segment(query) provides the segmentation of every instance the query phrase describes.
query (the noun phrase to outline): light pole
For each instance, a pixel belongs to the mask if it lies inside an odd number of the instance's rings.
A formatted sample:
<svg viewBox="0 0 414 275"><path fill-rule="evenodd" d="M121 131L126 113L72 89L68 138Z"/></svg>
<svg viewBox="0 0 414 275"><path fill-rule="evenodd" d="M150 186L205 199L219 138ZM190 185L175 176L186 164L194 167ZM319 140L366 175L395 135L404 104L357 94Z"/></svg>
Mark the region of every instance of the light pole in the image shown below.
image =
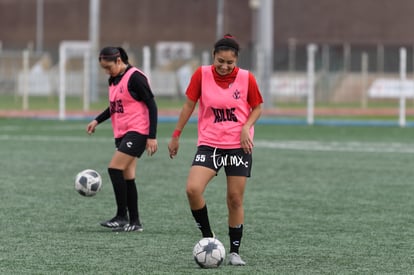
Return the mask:
<svg viewBox="0 0 414 275"><path fill-rule="evenodd" d="M99 98L98 93L98 66L97 57L99 44L100 24L100 0L90 0L89 5L90 3L89 18L89 40L91 44L91 50L89 58L90 62L89 61L90 71L89 69L90 75L89 80L91 100L92 102L96 102Z"/></svg>
<svg viewBox="0 0 414 275"><path fill-rule="evenodd" d="M224 13L224 0L217 0L217 7L216 26L216 38L217 40L223 37Z"/></svg>
<svg viewBox="0 0 414 275"><path fill-rule="evenodd" d="M40 54L43 50L43 39L44 19L44 1L42 0L37 0L36 5L36 52Z"/></svg>
<svg viewBox="0 0 414 275"><path fill-rule="evenodd" d="M273 72L273 0L260 0L259 5L259 11L258 38L257 56L258 76L260 88L264 99L264 108L269 108L273 106L272 102L271 93L271 80Z"/></svg>
<svg viewBox="0 0 414 275"><path fill-rule="evenodd" d="M251 36L252 44L251 59L252 57L251 64L252 68L257 71L257 56L258 40L258 36L257 31L259 30L258 27L258 11L260 4L260 0L249 0L249 6L252 11L251 28L252 32Z"/></svg>

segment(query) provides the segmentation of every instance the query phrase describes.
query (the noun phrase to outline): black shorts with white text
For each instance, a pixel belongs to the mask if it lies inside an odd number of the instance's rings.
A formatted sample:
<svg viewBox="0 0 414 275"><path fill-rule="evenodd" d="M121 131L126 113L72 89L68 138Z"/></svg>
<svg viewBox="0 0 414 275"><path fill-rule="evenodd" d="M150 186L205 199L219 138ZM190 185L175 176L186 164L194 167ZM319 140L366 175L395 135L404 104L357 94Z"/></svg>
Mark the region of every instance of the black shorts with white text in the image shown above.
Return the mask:
<svg viewBox="0 0 414 275"><path fill-rule="evenodd" d="M252 161L252 155L244 152L242 148L234 149L223 149L202 145L198 147L192 163L193 166L201 166L209 168L215 170L217 174L218 172L224 166L226 176L241 176L250 177L251 173Z"/></svg>

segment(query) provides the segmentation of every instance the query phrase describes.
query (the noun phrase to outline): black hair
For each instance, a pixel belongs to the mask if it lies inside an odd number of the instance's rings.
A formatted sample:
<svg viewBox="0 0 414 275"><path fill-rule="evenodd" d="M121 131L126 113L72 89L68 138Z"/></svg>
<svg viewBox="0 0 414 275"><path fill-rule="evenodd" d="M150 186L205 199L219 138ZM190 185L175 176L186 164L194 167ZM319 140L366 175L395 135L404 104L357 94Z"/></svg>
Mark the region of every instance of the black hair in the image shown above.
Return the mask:
<svg viewBox="0 0 414 275"><path fill-rule="evenodd" d="M240 49L239 45L236 41L234 37L230 34L226 34L223 38L219 39L214 45L214 49L213 54L214 54L222 50L232 50L235 54L237 57Z"/></svg>
<svg viewBox="0 0 414 275"><path fill-rule="evenodd" d="M112 61L114 62L118 59L116 58L121 58L121 59L125 64L129 64L128 57L128 56L125 50L121 47L114 47L110 46L108 47L104 47L100 52L99 57L99 61L103 60L108 61Z"/></svg>

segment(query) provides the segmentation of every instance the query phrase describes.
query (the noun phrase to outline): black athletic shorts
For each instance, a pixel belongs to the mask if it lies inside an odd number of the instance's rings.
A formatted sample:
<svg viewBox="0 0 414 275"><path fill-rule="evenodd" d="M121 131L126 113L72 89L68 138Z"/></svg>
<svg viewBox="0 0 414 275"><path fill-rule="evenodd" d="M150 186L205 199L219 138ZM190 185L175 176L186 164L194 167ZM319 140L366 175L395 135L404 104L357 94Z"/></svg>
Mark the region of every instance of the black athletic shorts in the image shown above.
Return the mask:
<svg viewBox="0 0 414 275"><path fill-rule="evenodd" d="M252 155L244 152L242 148L234 149L221 149L208 146L200 145L193 159L192 165L195 166L195 165L210 168L216 171L216 174L224 166L226 176L241 176L250 177L251 173L252 161Z"/></svg>
<svg viewBox="0 0 414 275"><path fill-rule="evenodd" d="M130 131L132 132L127 132L123 137L117 138L115 140L115 145L118 151L122 152L131 156L137 157L138 159L142 155L146 148L146 144L148 136L140 134L141 133Z"/></svg>

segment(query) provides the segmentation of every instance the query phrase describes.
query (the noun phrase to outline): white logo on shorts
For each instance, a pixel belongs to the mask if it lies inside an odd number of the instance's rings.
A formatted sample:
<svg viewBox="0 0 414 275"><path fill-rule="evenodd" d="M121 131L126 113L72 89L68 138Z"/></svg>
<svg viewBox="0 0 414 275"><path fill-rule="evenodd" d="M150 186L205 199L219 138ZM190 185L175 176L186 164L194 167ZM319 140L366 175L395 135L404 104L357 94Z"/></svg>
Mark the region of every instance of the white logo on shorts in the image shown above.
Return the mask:
<svg viewBox="0 0 414 275"><path fill-rule="evenodd" d="M236 166L236 167L240 166L244 166L248 168L249 161L244 161L243 156L230 155L221 155L216 153L217 148L215 148L212 156L213 160L214 166L216 169L220 166Z"/></svg>
<svg viewBox="0 0 414 275"><path fill-rule="evenodd" d="M130 141L125 144L128 146L126 147L131 148L133 144L134 143Z"/></svg>

